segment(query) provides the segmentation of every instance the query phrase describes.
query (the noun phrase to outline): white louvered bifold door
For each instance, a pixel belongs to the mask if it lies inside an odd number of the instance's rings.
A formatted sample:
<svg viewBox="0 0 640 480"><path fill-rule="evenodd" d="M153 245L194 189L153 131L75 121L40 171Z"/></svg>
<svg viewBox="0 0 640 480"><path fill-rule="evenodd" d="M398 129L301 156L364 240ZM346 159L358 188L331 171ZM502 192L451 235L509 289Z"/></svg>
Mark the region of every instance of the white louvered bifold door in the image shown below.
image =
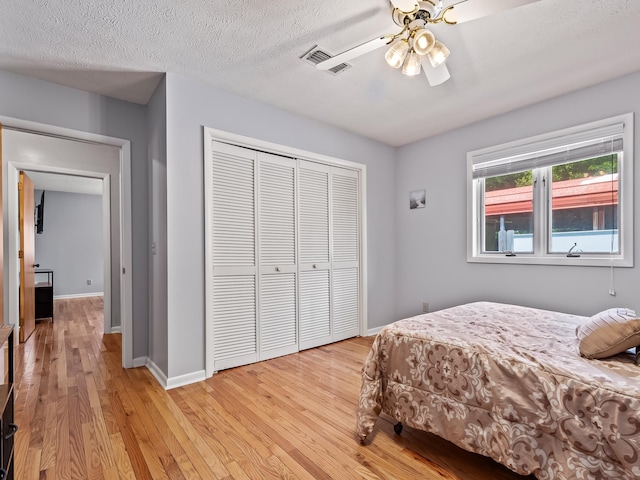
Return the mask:
<svg viewBox="0 0 640 480"><path fill-rule="evenodd" d="M205 142L206 314L206 371L208 375L216 371L279 356L359 335L362 308L360 197L360 179L358 171L304 160L297 160L215 141Z"/></svg>
<svg viewBox="0 0 640 480"><path fill-rule="evenodd" d="M359 335L360 314L359 255L360 248L359 233L359 202L358 173L354 171L331 167L331 203L332 225L331 235L332 253L332 282L333 342Z"/></svg>
<svg viewBox="0 0 640 480"><path fill-rule="evenodd" d="M299 346L301 350L330 343L332 339L331 327L330 250L329 232L330 226L329 191L330 167L324 165L298 160L298 212L300 291L299 304Z"/></svg>
<svg viewBox="0 0 640 480"><path fill-rule="evenodd" d="M211 154L205 169L208 176L207 207L208 263L207 270L207 365L210 369L211 353L214 371L258 361L258 332L256 326L257 286L256 251L256 230L255 175L256 153L251 150L212 141Z"/></svg>
<svg viewBox="0 0 640 480"><path fill-rule="evenodd" d="M295 189L296 160L263 153L258 153L258 207L259 285L258 297L259 301L258 318L259 340L259 356L260 360L276 357L298 351L297 313L297 285Z"/></svg>

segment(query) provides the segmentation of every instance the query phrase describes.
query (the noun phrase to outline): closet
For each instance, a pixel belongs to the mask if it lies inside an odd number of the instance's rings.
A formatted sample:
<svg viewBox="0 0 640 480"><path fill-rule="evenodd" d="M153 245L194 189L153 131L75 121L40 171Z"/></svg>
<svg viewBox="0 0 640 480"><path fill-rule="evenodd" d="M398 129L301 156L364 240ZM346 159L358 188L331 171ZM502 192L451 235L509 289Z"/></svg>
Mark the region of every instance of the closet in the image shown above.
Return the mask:
<svg viewBox="0 0 640 480"><path fill-rule="evenodd" d="M331 164L283 156L210 140L210 147L205 149L205 177L207 310L206 331L207 373L288 354L355 336L360 332L362 292L361 281L361 204L360 171Z"/></svg>

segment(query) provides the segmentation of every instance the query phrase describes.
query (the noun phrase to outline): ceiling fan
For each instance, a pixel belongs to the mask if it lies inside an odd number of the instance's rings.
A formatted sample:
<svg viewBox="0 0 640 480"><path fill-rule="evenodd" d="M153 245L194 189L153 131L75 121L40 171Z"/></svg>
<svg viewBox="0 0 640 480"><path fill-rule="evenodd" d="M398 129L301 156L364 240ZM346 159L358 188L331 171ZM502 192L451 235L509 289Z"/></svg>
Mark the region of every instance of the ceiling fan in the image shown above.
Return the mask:
<svg viewBox="0 0 640 480"><path fill-rule="evenodd" d="M423 69L430 86L440 85L451 77L445 62L450 52L444 44L436 39L434 35L427 27L431 24L443 23L449 25L454 25L534 2L539 0L457 0L447 2L432 0L421 1L413 0L390 0L392 20L402 29L397 33L382 35L318 63L317 68L327 70L384 46L391 45L384 58L392 68L401 68L403 74L410 76L419 75Z"/></svg>

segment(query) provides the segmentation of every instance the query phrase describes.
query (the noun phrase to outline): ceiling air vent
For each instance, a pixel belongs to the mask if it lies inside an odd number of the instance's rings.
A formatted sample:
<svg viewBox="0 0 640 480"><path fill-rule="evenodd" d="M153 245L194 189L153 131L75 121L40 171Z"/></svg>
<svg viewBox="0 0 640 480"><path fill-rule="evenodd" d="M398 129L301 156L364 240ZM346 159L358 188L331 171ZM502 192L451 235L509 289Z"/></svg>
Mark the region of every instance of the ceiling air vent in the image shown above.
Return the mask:
<svg viewBox="0 0 640 480"><path fill-rule="evenodd" d="M324 51L314 46L307 52L300 57L302 59L314 65L314 66L323 61L328 59L333 56ZM352 65L346 63L342 63L330 69L325 71L331 74L335 75L339 74L352 67Z"/></svg>

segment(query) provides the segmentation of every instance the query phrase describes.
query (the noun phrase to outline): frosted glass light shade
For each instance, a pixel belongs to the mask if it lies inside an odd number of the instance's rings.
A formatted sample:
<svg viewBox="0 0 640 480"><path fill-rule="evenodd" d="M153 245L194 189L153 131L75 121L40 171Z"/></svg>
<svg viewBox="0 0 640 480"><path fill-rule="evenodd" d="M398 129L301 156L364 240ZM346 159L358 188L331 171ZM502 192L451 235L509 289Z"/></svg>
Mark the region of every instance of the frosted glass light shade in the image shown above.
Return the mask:
<svg viewBox="0 0 640 480"><path fill-rule="evenodd" d="M385 55L385 59L390 66L394 68L400 68L403 64L407 55L409 48L409 44L407 40L402 39L395 42L388 50Z"/></svg>
<svg viewBox="0 0 640 480"><path fill-rule="evenodd" d="M442 43L438 41L436 41L434 46L428 53L427 55L431 64L434 68L438 66L444 62L450 53L449 49Z"/></svg>
<svg viewBox="0 0 640 480"><path fill-rule="evenodd" d="M422 28L417 30L413 38L413 48L418 55L426 55L434 46L436 42L435 36L428 30Z"/></svg>
<svg viewBox="0 0 640 480"><path fill-rule="evenodd" d="M421 65L419 57L417 53L413 50L411 50L406 59L404 63L402 68L402 72L404 75L411 76L419 75L421 71Z"/></svg>
<svg viewBox="0 0 640 480"><path fill-rule="evenodd" d="M418 2L415 0L391 0L391 2L396 9L397 7L400 11L405 12L410 12L414 10L418 5Z"/></svg>

